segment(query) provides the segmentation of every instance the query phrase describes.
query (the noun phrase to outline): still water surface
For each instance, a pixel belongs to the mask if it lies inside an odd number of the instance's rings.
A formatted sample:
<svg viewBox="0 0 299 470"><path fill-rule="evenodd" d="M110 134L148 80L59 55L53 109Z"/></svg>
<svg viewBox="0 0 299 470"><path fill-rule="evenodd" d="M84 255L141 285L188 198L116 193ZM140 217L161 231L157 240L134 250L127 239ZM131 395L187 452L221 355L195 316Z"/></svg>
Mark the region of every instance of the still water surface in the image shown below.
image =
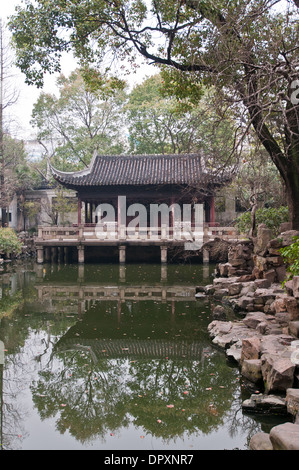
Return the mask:
<svg viewBox="0 0 299 470"><path fill-rule="evenodd" d="M210 306L205 300L195 300L195 285L210 283L213 266L191 265L170 265L166 267L158 265L43 265L8 265L0 276L1 295L0 306L0 340L4 343L5 359L1 371L1 444L3 449L43 449L178 450L247 449L250 436L261 430L261 424L252 417L243 415L241 405L245 393L238 369L228 364L223 352L214 348L207 334L207 326L211 321Z"/></svg>

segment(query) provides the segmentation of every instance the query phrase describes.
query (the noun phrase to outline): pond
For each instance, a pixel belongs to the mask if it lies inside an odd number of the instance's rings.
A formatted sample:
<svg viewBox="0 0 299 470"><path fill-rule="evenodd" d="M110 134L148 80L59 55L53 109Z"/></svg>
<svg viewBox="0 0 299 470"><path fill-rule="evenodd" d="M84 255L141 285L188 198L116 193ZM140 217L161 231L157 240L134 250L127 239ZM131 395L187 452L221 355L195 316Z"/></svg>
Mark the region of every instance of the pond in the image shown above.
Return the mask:
<svg viewBox="0 0 299 470"><path fill-rule="evenodd" d="M3 449L24 450L100 450L173 450L248 449L249 438L257 432L270 426L242 413L241 403L248 393L243 385L238 368L228 364L223 352L214 348L207 334L207 327L211 320L209 302L195 299L195 286L210 283L214 266L136 264L121 266L114 264L58 265L40 265L30 263L6 265L0 275L0 340L4 345L4 363L1 367L1 445Z"/></svg>

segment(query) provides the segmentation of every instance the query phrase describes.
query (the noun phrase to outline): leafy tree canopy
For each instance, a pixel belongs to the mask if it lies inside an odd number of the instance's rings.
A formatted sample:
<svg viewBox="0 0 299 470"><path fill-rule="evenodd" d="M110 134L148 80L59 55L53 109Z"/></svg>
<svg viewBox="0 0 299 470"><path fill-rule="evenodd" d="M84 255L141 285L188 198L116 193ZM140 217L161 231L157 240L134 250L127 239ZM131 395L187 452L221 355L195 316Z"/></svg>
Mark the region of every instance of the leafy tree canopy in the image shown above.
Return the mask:
<svg viewBox="0 0 299 470"><path fill-rule="evenodd" d="M228 2L223 0L79 0L56 0L54 5L50 0L25 0L24 7L17 8L17 14L11 21L17 53L17 64L26 75L28 82L42 86L45 72L56 72L60 70L60 61L63 53L72 51L83 66L91 65L103 74L113 66L117 56L120 71L127 63L128 68L134 67L137 54L154 64L162 67L172 92L180 96L184 93L197 97L198 82L216 87L220 100L239 111L239 115L247 125L253 127L259 140L278 169L286 187L286 194L294 228L299 228L299 153L298 46L298 0L233 0Z"/></svg>
<svg viewBox="0 0 299 470"><path fill-rule="evenodd" d="M216 106L212 109L210 105L215 101L215 90L204 87L197 87L197 99L195 104L193 98L188 95L178 101L175 97L171 96L163 78L164 74L157 74L146 79L140 84L135 86L131 92L126 106L131 148L131 153L196 153L201 152L206 166L214 170L232 170L238 162L235 146L235 137L237 129L233 114Z"/></svg>
<svg viewBox="0 0 299 470"><path fill-rule="evenodd" d="M58 80L59 97L42 92L34 106L32 116L32 123L37 129L39 142L43 145L47 158L52 158L52 164L64 170L80 169L88 166L94 151L108 154L121 152L124 148L123 127L121 113L125 95L122 90L125 84L110 78L97 80L97 75L91 70L86 68L82 70L76 70L68 77L61 75ZM88 81L83 80L84 75Z"/></svg>

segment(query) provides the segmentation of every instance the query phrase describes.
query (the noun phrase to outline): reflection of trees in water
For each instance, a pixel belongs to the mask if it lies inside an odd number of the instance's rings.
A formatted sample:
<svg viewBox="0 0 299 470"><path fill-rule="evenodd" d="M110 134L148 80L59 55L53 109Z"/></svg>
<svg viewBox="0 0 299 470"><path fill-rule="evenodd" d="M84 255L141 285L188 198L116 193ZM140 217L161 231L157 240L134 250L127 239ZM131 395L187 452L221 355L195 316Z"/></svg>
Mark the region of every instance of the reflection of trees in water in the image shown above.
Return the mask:
<svg viewBox="0 0 299 470"><path fill-rule="evenodd" d="M108 302L94 303L89 311L84 310L84 322L73 315L73 299L61 300L49 310L46 301L37 303L37 294L30 279L23 285L19 279L15 289L10 289L8 305L17 306L10 318L0 320L0 339L3 339L8 350L4 369L2 414L3 418L2 439L5 448L19 448L26 437L26 419L29 412L28 390L31 390L33 401L42 421L54 416L57 429L61 434L68 432L80 442L85 443L95 439L104 439L107 433L113 433L132 424L141 428L144 435L149 434L165 441L188 435L207 434L224 425L232 437L247 428L249 434L256 430L256 425L252 418L245 417L240 409L238 371L228 368L223 355L210 347L202 348L197 361L188 356L184 359L132 357L100 357L95 361L88 347L84 350L82 346L82 337L89 338L92 331L95 337L122 339L125 332L128 340L138 338L150 345L147 336L155 330L156 339L165 330L162 318L167 319L167 339L173 341L178 337L183 341L190 337L201 344L202 340L200 313L204 313L197 310L193 316L185 315L187 303L181 302L176 305L176 314L169 323L169 305L153 302L155 310L147 303L133 303L135 318L126 301L122 306L120 321L116 329L110 322L115 310ZM71 331L71 338L80 339L82 349L53 353L53 345L57 343L57 338L64 338Z"/></svg>
<svg viewBox="0 0 299 470"><path fill-rule="evenodd" d="M24 355L22 349L19 353L5 356L5 363L3 367L3 372L1 388L1 395L2 395L0 412L1 418L1 448L7 450L21 448L22 441L28 434L26 430L26 419L28 415L28 411L25 404L19 398L29 385L30 381L31 373L27 355Z"/></svg>
<svg viewBox="0 0 299 470"><path fill-rule="evenodd" d="M102 359L95 365L88 352L78 351L59 354L59 364L51 365L39 373L39 378L31 387L34 402L42 419L57 416L56 427L62 434L67 430L82 443L95 438L103 438L107 432L115 433L118 429L127 427L131 423L142 428L144 432L165 440L200 433L207 434L225 423L230 422L229 428L232 435L238 428L240 419L234 408L239 389L236 370L228 368L221 354L212 350L204 351L204 361L176 361L164 359L147 360L117 359Z"/></svg>
<svg viewBox="0 0 299 470"><path fill-rule="evenodd" d="M120 380L126 372L126 360L103 361L102 367L96 367L87 352L71 352L60 357L61 361L54 367L50 366L47 370L42 370L39 374L39 380L32 384L31 388L34 402L42 419L58 414L57 428L62 434L68 429L73 436L84 442L93 437L103 436L107 429L114 430L121 426L127 425L129 421L126 417L127 409L127 396L125 388L126 384Z"/></svg>

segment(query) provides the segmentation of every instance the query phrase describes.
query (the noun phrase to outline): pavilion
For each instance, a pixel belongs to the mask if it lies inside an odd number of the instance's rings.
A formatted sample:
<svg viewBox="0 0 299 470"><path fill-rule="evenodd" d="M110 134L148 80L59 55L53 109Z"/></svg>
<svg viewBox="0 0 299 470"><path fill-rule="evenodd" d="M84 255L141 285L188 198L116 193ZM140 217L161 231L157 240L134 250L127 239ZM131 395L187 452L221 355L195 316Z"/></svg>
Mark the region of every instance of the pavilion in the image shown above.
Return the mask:
<svg viewBox="0 0 299 470"><path fill-rule="evenodd" d="M128 205L138 202L147 206L152 203L165 203L169 205L176 203L181 205L185 203L202 203L204 207L204 221L213 227L215 223L215 202L214 198L216 189L223 185L226 179L217 177L206 171L202 162L202 157L198 154L148 155L101 155L95 154L88 168L80 171L72 172L63 172L52 167L52 173L57 182L65 187L76 191L78 198L78 224L92 224L97 222L95 208L102 203L110 203L117 211L117 201L119 196L125 196ZM82 204L85 204L85 221L82 220Z"/></svg>
<svg viewBox="0 0 299 470"><path fill-rule="evenodd" d="M39 234L36 240L38 260L41 264L44 259L44 249L49 247L63 249L74 245L78 250L78 262L85 262L85 250L97 247L117 247L119 251L119 261L123 263L126 259L126 248L130 246L161 247L161 262L167 262L167 249L185 245L177 226L184 226L185 233L191 233L192 227L197 228L200 220L201 244L203 239L203 226L215 227L215 191L230 179L206 170L201 154L143 155L99 155L95 153L88 168L73 172L66 172L50 167L55 180L65 188L75 191L78 198L78 215L77 224L67 228L59 227L39 227ZM102 216L107 214L110 207L115 219L108 219ZM166 206L168 221L162 215L161 206ZM105 233L99 233L99 227L105 219ZM153 225L153 208L159 208ZM190 207L189 217L185 217L185 209ZM145 210L141 223L140 208ZM186 230L186 220L189 225ZM139 210L139 217L135 216ZM182 218L178 219L178 212Z"/></svg>

